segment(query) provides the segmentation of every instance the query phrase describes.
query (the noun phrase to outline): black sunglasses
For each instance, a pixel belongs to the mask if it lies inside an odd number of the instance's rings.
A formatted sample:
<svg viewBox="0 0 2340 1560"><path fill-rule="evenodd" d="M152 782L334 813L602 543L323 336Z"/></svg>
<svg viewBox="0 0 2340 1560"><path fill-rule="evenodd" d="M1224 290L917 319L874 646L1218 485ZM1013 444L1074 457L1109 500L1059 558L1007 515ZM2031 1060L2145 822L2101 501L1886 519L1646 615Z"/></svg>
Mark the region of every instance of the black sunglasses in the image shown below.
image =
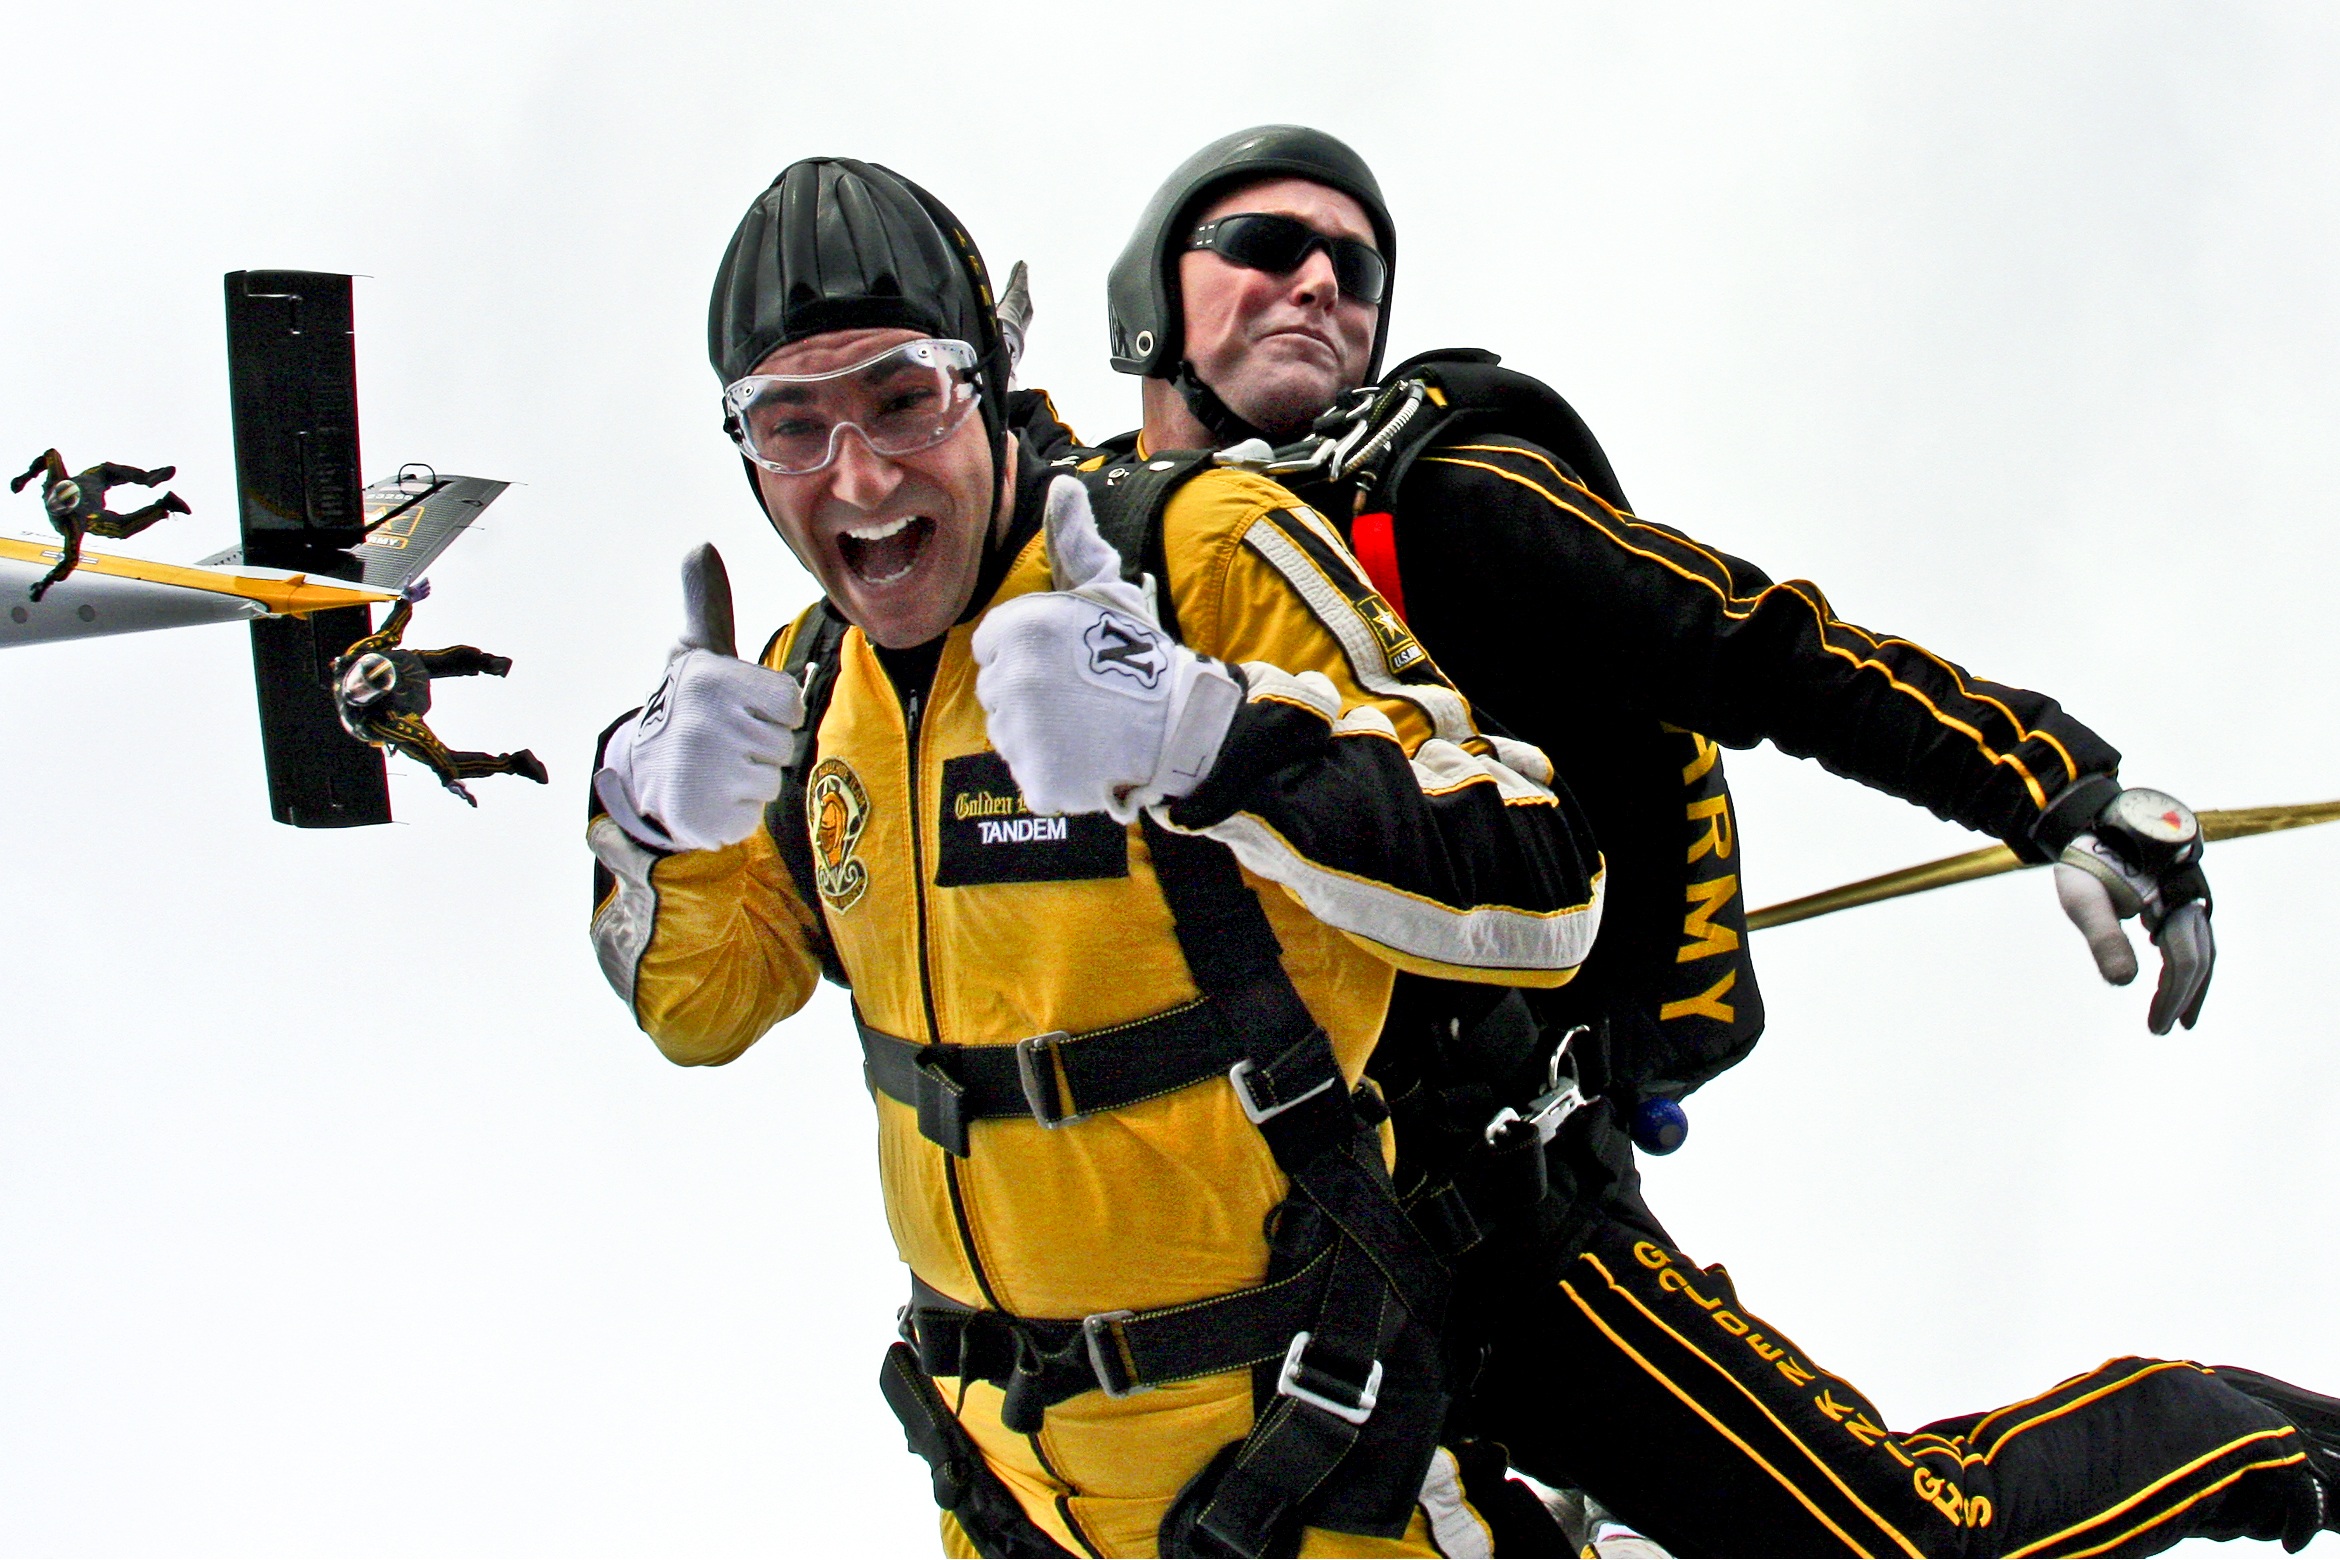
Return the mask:
<svg viewBox="0 0 2340 1560"><path fill-rule="evenodd" d="M1295 218L1279 214L1247 213L1226 216L1198 227L1190 238L1188 249L1213 251L1234 265L1284 276L1296 271L1312 251L1322 248L1329 257L1340 292L1362 303L1377 306L1383 301L1388 279L1388 264L1379 252L1361 239L1324 235Z"/></svg>

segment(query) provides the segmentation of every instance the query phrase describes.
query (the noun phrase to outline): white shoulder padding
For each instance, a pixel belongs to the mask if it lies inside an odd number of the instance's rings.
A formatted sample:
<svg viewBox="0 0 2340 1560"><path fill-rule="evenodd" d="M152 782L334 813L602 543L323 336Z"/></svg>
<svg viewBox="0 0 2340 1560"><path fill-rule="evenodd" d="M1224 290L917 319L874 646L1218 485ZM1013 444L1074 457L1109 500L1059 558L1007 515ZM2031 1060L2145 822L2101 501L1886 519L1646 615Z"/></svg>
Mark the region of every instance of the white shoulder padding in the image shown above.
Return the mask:
<svg viewBox="0 0 2340 1560"><path fill-rule="evenodd" d="M1249 699L1278 698L1316 710L1329 721L1337 720L1341 714L1341 694L1323 673L1311 670L1290 674L1268 663L1254 661L1243 664Z"/></svg>
<svg viewBox="0 0 2340 1560"><path fill-rule="evenodd" d="M601 969L615 992L633 1009L638 969L655 924L658 897L650 876L660 856L631 837L607 815L593 819L588 836L591 851L618 883L615 893L593 916L591 932Z"/></svg>

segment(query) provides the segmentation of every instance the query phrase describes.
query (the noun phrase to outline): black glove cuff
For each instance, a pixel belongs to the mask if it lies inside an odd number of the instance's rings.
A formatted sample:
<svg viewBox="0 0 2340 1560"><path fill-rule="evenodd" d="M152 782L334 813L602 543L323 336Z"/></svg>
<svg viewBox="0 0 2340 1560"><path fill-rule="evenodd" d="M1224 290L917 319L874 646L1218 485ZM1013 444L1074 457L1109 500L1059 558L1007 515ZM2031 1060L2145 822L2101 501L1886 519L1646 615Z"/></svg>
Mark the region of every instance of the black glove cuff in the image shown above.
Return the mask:
<svg viewBox="0 0 2340 1560"><path fill-rule="evenodd" d="M2162 878L2159 884L2162 917L2187 903L2200 902L2207 914L2213 907L2206 876L2197 861Z"/></svg>
<svg viewBox="0 0 2340 1560"><path fill-rule="evenodd" d="M1213 766L1193 792L1169 805L1170 822L1183 829L1201 829L1215 825L1241 809L1261 780L1284 766L1319 753L1330 734L1320 720L1292 720L1288 707L1255 705L1248 697L1249 680L1240 663L1222 662L1243 695Z"/></svg>
<svg viewBox="0 0 2340 1560"><path fill-rule="evenodd" d="M2009 842L2018 853L2038 862L2054 862L2074 837L2091 829L2104 809L2123 790L2117 778L2107 775L2084 776L2054 798L2031 828L2026 842Z"/></svg>

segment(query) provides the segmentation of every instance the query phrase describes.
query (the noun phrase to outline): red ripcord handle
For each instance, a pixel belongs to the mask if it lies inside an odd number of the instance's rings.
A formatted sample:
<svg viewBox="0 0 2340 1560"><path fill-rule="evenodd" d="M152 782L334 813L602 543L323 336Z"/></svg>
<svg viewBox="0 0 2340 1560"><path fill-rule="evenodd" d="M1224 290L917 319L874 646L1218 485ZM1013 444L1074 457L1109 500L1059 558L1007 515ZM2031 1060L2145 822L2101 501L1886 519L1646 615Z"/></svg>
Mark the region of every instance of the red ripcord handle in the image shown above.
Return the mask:
<svg viewBox="0 0 2340 1560"><path fill-rule="evenodd" d="M1402 621L1406 616L1406 608L1397 559L1392 515L1388 512L1373 512L1355 515L1351 530L1351 549L1370 582Z"/></svg>

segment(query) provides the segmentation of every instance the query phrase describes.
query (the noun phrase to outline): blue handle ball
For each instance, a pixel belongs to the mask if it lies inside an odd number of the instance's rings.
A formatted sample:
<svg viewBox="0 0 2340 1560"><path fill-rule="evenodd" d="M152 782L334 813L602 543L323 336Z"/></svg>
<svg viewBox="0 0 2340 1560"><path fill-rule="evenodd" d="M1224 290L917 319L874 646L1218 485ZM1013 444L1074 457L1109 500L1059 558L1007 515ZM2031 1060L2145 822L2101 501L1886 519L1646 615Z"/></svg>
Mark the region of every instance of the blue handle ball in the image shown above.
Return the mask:
<svg viewBox="0 0 2340 1560"><path fill-rule="evenodd" d="M1689 1123L1685 1112L1679 1103L1672 1099L1657 1097L1643 1100L1635 1110L1631 1126L1631 1135L1637 1147L1650 1155L1668 1155L1681 1147L1687 1136Z"/></svg>

